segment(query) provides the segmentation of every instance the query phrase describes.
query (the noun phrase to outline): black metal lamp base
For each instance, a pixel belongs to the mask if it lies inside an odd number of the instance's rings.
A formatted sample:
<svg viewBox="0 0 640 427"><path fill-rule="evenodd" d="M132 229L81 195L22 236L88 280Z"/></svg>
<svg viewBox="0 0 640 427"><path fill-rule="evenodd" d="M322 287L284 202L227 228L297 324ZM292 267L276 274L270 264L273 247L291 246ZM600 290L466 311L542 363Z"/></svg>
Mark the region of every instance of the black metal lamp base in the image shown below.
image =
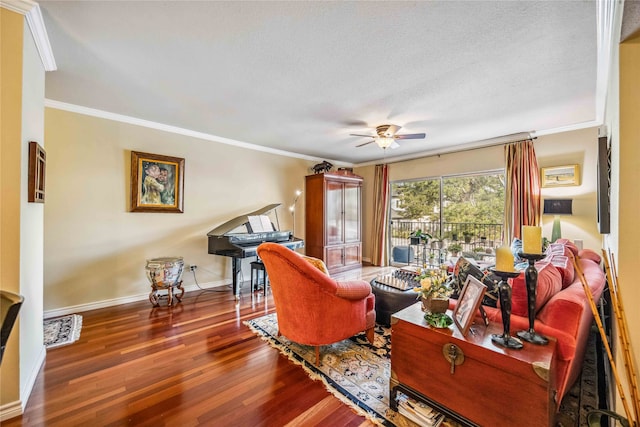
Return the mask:
<svg viewBox="0 0 640 427"><path fill-rule="evenodd" d="M549 340L545 337L537 333L532 329L525 331L519 331L516 335L523 340L534 344L541 345L547 345Z"/></svg>
<svg viewBox="0 0 640 427"><path fill-rule="evenodd" d="M523 343L518 339L514 337L507 335L492 334L491 339L494 344L507 348L515 349L519 349L523 348Z"/></svg>

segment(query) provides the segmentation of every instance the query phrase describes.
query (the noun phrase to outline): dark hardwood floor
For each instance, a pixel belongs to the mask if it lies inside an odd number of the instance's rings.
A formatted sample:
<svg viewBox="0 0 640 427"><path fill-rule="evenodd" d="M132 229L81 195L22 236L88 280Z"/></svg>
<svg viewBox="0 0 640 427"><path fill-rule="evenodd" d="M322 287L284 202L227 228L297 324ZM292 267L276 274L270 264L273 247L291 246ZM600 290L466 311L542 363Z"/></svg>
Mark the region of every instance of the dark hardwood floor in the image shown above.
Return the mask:
<svg viewBox="0 0 640 427"><path fill-rule="evenodd" d="M281 426L285 425L364 426L373 425L329 393L321 382L311 380L300 366L295 365L251 332L242 322L275 311L270 293L265 299L261 292L251 293L246 283L241 298L237 304L229 288L218 288L214 291L195 291L186 293L182 302L171 308L163 306L154 309L148 300L79 313L84 317L80 340L74 344L49 350L46 359L23 415L3 422L1 426L191 426L204 425L227 426ZM362 277L365 281L374 276L379 269L366 267L360 270L344 274L342 278Z"/></svg>

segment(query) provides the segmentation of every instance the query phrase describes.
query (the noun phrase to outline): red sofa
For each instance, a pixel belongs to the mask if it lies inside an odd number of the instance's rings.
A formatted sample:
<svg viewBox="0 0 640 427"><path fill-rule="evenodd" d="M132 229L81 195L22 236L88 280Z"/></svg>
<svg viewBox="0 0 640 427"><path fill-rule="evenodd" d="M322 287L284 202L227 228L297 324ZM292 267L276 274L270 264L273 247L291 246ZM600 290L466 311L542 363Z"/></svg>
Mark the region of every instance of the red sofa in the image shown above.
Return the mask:
<svg viewBox="0 0 640 427"><path fill-rule="evenodd" d="M576 259L587 281L595 302L599 300L606 283L605 275L600 263L600 256L587 249L578 253L577 248L571 247L568 256L567 268L555 268L550 264L542 268L549 269L548 274L539 273L539 282L547 281L549 286L541 291L544 295L538 299L534 328L540 334L555 338L557 342L556 381L556 392L555 401L558 406L563 397L580 374L587 343L594 317L585 291L578 275L573 272L572 255L578 254ZM513 311L511 316L510 331L512 336L518 331L528 329L529 323L526 310L516 310L516 299L525 293L523 278L511 279L514 299ZM502 322L501 312L499 308L485 307L489 320L500 323ZM548 289L559 289L554 293L550 294ZM517 288L520 284L518 280L522 281L521 288ZM559 281L564 283L551 283Z"/></svg>

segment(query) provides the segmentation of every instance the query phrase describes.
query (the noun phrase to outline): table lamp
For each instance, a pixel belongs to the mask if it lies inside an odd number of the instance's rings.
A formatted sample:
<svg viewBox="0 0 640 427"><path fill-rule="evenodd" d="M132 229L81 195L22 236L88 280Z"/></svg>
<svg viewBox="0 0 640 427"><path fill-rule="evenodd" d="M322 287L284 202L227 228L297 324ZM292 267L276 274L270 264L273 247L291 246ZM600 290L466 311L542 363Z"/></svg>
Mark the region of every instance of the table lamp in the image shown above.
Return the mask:
<svg viewBox="0 0 640 427"><path fill-rule="evenodd" d="M296 205L299 198L302 193L302 191L300 190L296 190L295 193L295 197L292 203L289 208L290 211L292 215L293 226L293 230L292 232L295 237L295 215Z"/></svg>
<svg viewBox="0 0 640 427"><path fill-rule="evenodd" d="M544 202L543 214L550 214L554 215L554 219L552 231L551 242L554 242L560 238L561 238L561 234L560 215L572 215L572 199L545 199Z"/></svg>

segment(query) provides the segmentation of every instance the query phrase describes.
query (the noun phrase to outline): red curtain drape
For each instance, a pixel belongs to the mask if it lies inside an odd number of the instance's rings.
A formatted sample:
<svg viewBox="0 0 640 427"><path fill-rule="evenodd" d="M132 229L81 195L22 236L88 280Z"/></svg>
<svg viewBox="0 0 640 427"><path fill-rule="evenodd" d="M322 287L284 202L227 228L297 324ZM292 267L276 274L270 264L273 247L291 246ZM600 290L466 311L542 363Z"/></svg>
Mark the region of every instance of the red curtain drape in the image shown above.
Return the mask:
<svg viewBox="0 0 640 427"><path fill-rule="evenodd" d="M521 238L521 229L523 225L539 225L541 216L540 199L540 180L539 169L532 140L526 140L505 145L506 169L506 185L505 220L506 244L510 244L514 238Z"/></svg>
<svg viewBox="0 0 640 427"><path fill-rule="evenodd" d="M388 257L387 250L387 236L388 228L387 209L389 193L388 170L388 166L385 164L381 165L376 165L375 169L374 186L374 210L372 236L372 243L371 264L378 266L386 266Z"/></svg>

